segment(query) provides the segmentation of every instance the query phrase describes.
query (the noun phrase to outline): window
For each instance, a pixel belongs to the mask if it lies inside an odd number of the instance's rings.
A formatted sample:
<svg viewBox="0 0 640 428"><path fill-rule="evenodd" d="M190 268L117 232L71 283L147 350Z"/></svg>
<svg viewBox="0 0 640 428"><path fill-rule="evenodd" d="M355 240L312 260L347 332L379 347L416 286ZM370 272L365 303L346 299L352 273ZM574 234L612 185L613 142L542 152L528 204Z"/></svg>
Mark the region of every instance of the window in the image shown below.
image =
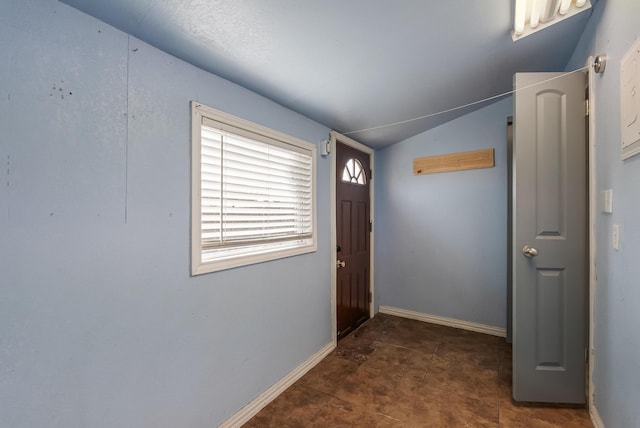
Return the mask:
<svg viewBox="0 0 640 428"><path fill-rule="evenodd" d="M347 162L343 170L342 179L343 182L347 182L362 185L366 185L366 174L362 165L360 161L351 157Z"/></svg>
<svg viewBox="0 0 640 428"><path fill-rule="evenodd" d="M200 274L316 251L315 200L315 169L316 147L312 144L196 103L192 101L192 275Z"/></svg>

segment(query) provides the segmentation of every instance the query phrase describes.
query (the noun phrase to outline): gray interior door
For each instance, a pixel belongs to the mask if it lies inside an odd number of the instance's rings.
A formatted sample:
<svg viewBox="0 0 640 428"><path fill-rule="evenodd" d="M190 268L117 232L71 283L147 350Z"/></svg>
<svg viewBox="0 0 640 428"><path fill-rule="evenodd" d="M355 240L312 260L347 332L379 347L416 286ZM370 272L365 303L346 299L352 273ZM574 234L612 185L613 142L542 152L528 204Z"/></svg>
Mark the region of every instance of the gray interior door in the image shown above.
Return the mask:
<svg viewBox="0 0 640 428"><path fill-rule="evenodd" d="M588 273L587 194L587 145L585 121L585 74L574 73L561 77L554 73L523 73L515 75L513 165L514 170L513 199L513 396L516 401L582 403L585 399L586 350L588 333L587 320Z"/></svg>

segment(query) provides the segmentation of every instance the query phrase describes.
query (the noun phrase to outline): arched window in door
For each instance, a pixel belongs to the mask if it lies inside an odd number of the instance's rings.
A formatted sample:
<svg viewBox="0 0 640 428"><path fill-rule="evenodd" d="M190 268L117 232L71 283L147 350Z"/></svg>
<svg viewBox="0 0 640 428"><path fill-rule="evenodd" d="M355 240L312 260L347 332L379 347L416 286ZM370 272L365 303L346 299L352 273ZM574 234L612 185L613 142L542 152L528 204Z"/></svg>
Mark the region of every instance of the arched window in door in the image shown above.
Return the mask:
<svg viewBox="0 0 640 428"><path fill-rule="evenodd" d="M355 184L364 185L366 184L366 174L362 165L358 159L350 158L346 163L343 170L342 179L343 182L347 182Z"/></svg>

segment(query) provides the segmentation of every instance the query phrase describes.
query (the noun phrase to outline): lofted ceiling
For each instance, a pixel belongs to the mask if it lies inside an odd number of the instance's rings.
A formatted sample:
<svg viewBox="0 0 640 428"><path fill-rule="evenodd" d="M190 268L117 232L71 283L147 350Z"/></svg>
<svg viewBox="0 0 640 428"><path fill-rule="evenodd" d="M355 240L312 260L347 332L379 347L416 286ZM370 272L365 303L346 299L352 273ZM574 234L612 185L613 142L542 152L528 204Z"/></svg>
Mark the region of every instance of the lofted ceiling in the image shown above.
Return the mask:
<svg viewBox="0 0 640 428"><path fill-rule="evenodd" d="M512 74L526 71L563 71L591 13L586 11L514 43L510 34L513 23L513 0L404 0L400 1L372 0L60 0L65 3L99 19L181 59L252 90L316 121L375 148L388 146L486 105L480 104L410 122L363 132L349 132L433 114L512 90Z"/></svg>

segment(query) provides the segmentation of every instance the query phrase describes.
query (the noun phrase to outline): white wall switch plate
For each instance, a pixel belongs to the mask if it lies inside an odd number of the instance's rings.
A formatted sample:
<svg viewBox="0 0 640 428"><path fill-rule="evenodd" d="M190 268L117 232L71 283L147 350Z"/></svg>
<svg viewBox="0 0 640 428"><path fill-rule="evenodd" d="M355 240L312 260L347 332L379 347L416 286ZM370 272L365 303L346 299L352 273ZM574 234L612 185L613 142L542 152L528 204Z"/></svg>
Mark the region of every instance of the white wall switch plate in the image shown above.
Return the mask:
<svg viewBox="0 0 640 428"><path fill-rule="evenodd" d="M601 191L601 202L602 206L601 211L604 213L612 213L612 189L608 189L608 190Z"/></svg>
<svg viewBox="0 0 640 428"><path fill-rule="evenodd" d="M619 225L615 224L613 226L612 241L613 249L618 250L619 250L620 242L620 238Z"/></svg>

